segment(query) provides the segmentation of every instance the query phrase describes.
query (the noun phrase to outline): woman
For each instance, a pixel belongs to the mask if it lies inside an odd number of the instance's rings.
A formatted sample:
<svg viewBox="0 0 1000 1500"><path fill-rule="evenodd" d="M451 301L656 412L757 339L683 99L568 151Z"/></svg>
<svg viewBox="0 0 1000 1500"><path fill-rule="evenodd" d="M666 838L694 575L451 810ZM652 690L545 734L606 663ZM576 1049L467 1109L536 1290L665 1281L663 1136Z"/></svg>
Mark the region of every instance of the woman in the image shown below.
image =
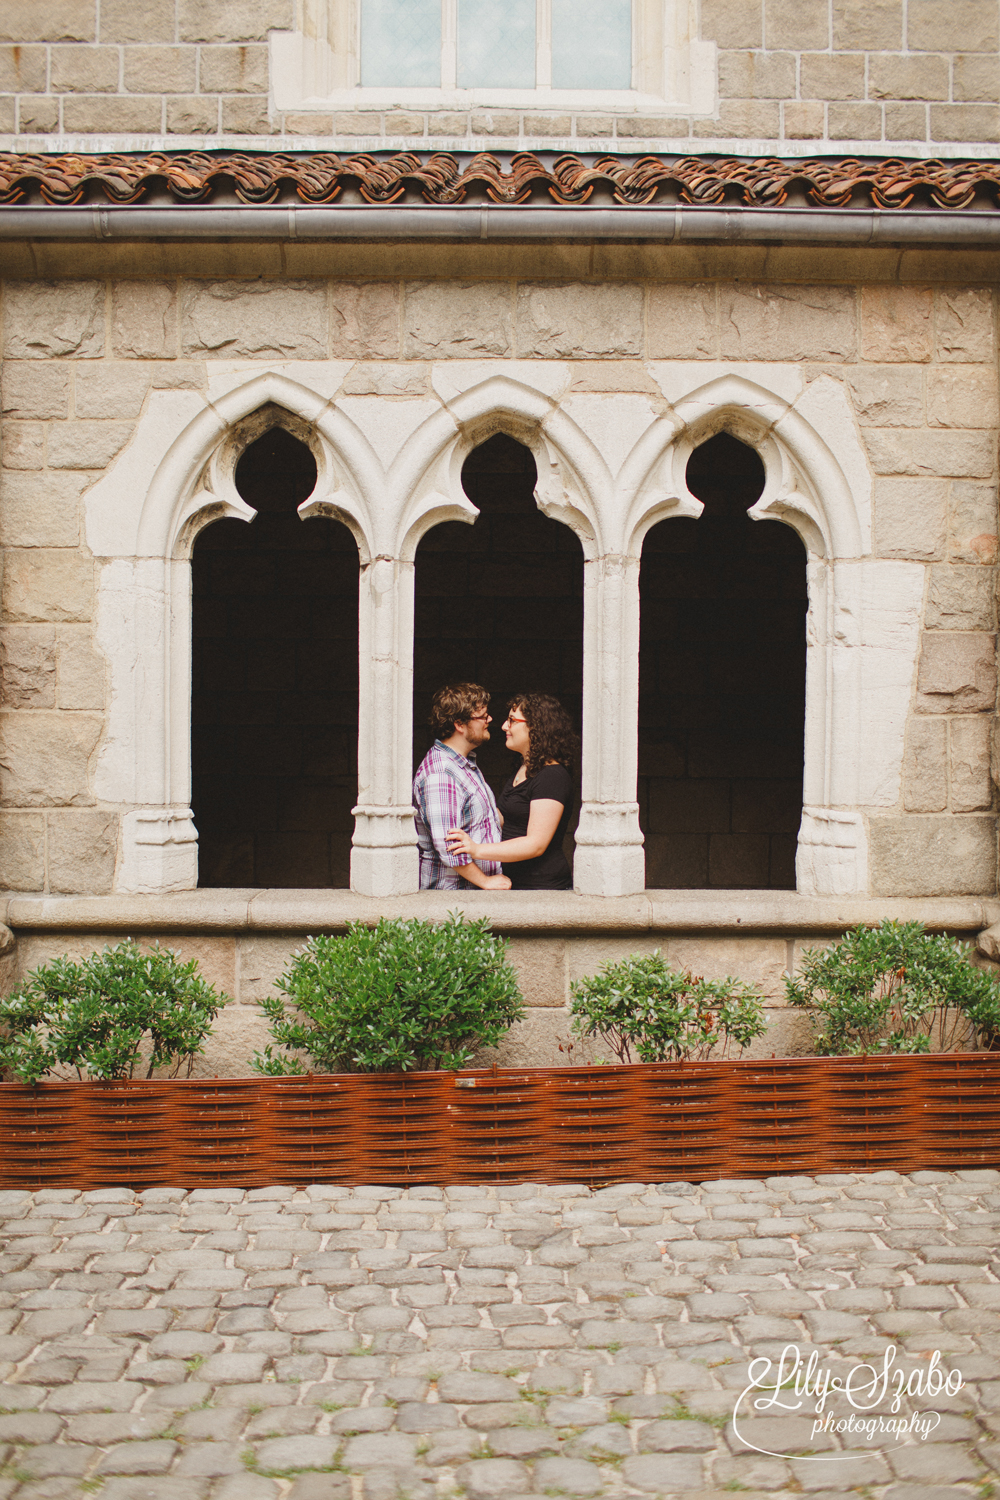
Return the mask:
<svg viewBox="0 0 1000 1500"><path fill-rule="evenodd" d="M503 725L507 748L522 756L522 765L506 783L496 801L503 827L501 844L477 844L463 830L451 829L446 837L453 853L465 853L472 860L501 860L503 873L510 878L513 889L572 889L572 875L562 847L573 799L571 771L577 744L568 716L556 698L540 694L526 694L511 700L507 718Z"/></svg>

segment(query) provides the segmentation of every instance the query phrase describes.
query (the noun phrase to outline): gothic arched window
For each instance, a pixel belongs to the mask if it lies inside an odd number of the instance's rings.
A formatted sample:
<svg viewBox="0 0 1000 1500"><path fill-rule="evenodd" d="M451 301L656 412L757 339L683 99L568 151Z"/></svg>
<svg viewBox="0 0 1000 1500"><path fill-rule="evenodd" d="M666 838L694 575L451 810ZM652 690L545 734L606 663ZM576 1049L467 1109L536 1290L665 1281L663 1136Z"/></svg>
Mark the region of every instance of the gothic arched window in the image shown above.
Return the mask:
<svg viewBox="0 0 1000 1500"><path fill-rule="evenodd" d="M802 814L807 603L805 553L799 536L787 525L756 521L746 514L764 489L765 471L757 452L722 432L695 449L687 465L687 488L705 507L700 519L672 518L654 525L644 541L640 577L639 803L646 848L646 886L668 888L795 888L796 839Z"/></svg>
<svg viewBox="0 0 1000 1500"><path fill-rule="evenodd" d="M354 805L357 795L358 685L358 548L346 526L324 517L303 521L297 510L313 491L318 467L308 446L277 425L244 449L233 475L239 496L257 512L251 523L229 518L209 524L197 537L192 560L192 805L199 836L199 885L208 886L291 887L347 887Z"/></svg>

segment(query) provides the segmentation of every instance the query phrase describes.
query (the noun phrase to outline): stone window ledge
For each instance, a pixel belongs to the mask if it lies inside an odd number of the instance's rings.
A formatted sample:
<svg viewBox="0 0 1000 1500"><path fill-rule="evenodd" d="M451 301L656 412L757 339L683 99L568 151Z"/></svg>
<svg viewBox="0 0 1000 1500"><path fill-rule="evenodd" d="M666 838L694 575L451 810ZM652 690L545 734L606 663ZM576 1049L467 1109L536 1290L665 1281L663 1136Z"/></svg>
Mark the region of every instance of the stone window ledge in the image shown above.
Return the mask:
<svg viewBox="0 0 1000 1500"><path fill-rule="evenodd" d="M157 895L51 896L10 893L0 898L0 920L16 931L86 932L120 936L157 933L310 932L343 930L349 920L375 921L379 916L443 918L450 910L462 910L470 917L488 916L497 930L506 934L638 934L651 932L836 934L855 924L888 918L923 921L930 929L974 934L1000 920L1000 899L971 896L900 898L811 896L789 891L648 891L636 896L603 898L569 893L428 893L375 899L343 890L285 890L213 889Z"/></svg>

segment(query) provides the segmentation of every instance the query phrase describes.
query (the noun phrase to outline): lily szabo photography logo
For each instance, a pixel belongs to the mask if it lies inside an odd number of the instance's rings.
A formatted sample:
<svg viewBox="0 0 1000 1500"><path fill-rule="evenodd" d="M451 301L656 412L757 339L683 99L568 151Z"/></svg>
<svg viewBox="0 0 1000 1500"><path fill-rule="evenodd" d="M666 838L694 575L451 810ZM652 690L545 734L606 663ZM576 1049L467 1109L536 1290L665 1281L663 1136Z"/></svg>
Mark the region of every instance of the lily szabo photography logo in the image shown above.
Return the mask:
<svg viewBox="0 0 1000 1500"><path fill-rule="evenodd" d="M924 1441L940 1423L941 1415L933 1409L933 1400L940 1395L954 1396L965 1385L960 1371L940 1369L940 1352L934 1351L923 1368L905 1369L896 1366L896 1349L886 1349L881 1365L842 1362L832 1367L821 1363L819 1353L813 1349L805 1360L796 1344L788 1344L777 1362L766 1356L755 1358L748 1366L749 1382L734 1405L733 1432L746 1447L775 1457L788 1456L752 1443L739 1428L757 1413L772 1417L783 1414L812 1418L812 1436L838 1434L846 1440L863 1438L871 1443L881 1436L893 1441ZM826 1462L855 1455L828 1451L808 1456Z"/></svg>

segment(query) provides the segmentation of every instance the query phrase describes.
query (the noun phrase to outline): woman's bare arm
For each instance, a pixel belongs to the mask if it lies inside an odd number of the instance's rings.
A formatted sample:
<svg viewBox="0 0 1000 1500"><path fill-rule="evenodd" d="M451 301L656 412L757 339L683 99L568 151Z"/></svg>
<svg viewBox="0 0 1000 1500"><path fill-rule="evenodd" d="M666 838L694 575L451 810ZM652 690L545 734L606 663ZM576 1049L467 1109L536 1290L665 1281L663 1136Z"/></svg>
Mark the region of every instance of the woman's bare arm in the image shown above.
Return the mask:
<svg viewBox="0 0 1000 1500"><path fill-rule="evenodd" d="M536 857L547 849L555 834L564 811L564 804L558 800L538 798L530 803L527 835L497 844L481 844L473 842L468 834L458 829L449 830L446 837L450 851L454 854L464 853L471 859L499 860L504 863L519 862Z"/></svg>

